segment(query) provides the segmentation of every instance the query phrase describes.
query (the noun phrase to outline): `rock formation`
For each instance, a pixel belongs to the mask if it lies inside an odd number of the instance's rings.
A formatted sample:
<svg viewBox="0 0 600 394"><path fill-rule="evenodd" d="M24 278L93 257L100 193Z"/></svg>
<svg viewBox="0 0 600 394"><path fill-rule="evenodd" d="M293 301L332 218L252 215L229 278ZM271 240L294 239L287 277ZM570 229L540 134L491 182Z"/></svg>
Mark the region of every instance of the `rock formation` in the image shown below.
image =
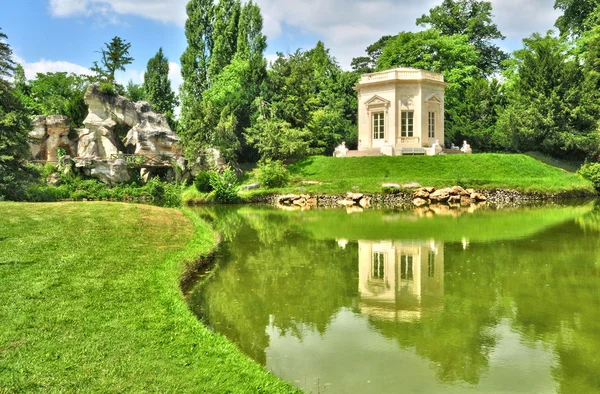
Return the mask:
<svg viewBox="0 0 600 394"><path fill-rule="evenodd" d="M35 127L30 134L32 156L37 159L53 162L57 160L56 149L63 146L68 154L73 157L76 164L86 175L95 177L106 183L113 184L130 180L129 169L133 166L142 170L146 178L150 176L153 168L171 168L173 162L181 166L182 153L178 143L181 139L170 129L166 117L153 111L147 102L134 103L122 96L112 96L101 92L97 84L89 84L84 99L88 107L88 114L84 121L85 128L77 130L77 137L69 138L68 118L60 116L37 117L34 122ZM127 158L125 154L137 155Z"/></svg>
<svg viewBox="0 0 600 394"><path fill-rule="evenodd" d="M31 154L33 159L46 161L52 163L57 163L58 159L57 150L59 147L65 149L66 153L73 156L77 151L77 142L69 138L70 131L69 120L66 116L58 115L51 116L38 116L33 119L33 129L29 134L29 142Z"/></svg>

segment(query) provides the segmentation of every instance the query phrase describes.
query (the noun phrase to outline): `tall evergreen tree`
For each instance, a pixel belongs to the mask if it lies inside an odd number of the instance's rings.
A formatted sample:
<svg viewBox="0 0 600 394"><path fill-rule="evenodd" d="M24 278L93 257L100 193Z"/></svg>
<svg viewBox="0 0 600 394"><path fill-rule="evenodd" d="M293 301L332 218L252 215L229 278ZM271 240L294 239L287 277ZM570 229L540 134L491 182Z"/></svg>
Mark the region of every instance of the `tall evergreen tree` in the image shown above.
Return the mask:
<svg viewBox="0 0 600 394"><path fill-rule="evenodd" d="M144 79L143 87L146 100L152 105L154 109L167 117L171 126L174 126L174 110L177 103L177 98L171 87L171 83L169 79L169 64L168 59L164 56L162 46L155 56L148 61Z"/></svg>
<svg viewBox="0 0 600 394"><path fill-rule="evenodd" d="M213 36L214 43L209 70L209 79L212 80L232 61L237 51L238 29L240 19L241 7L240 0L220 0L217 5L215 11L215 18Z"/></svg>
<svg viewBox="0 0 600 394"><path fill-rule="evenodd" d="M13 85L6 79L12 77L15 70L15 65L12 59L12 50L6 41L7 37L0 29L0 199L19 199L21 187L27 175L24 163L28 153L27 134L30 128L30 119L26 113L21 100L16 96Z"/></svg>
<svg viewBox="0 0 600 394"><path fill-rule="evenodd" d="M105 80L111 84L115 84L115 75L116 71L125 71L125 66L132 63L134 59L129 54L129 49L131 48L131 44L117 36L115 36L110 43L104 43L105 47L100 50L102 57L99 65L98 61L94 61L91 71L95 72L98 79Z"/></svg>

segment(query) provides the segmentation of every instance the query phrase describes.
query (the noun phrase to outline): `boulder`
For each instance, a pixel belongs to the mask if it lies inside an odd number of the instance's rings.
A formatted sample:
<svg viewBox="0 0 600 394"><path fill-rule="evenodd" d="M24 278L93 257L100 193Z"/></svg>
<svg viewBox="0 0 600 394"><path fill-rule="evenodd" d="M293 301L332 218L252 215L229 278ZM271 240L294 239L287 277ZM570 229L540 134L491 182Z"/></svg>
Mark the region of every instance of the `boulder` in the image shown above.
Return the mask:
<svg viewBox="0 0 600 394"><path fill-rule="evenodd" d="M361 207L366 209L370 207L371 205L371 201L372 201L371 197L363 197L359 202L359 204Z"/></svg>
<svg viewBox="0 0 600 394"><path fill-rule="evenodd" d="M428 200L421 198L415 198L414 200L413 198L412 204L416 206L417 207L421 207L429 204Z"/></svg>
<svg viewBox="0 0 600 394"><path fill-rule="evenodd" d="M306 205L312 207L316 207L318 205L318 201L317 198L310 198L306 200Z"/></svg>
<svg viewBox="0 0 600 394"><path fill-rule="evenodd" d="M461 198L461 196L459 195L451 195L448 199L448 201L446 201L450 204L460 204Z"/></svg>
<svg viewBox="0 0 600 394"><path fill-rule="evenodd" d="M429 193L433 193L436 189L435 187L423 187L422 189L427 192Z"/></svg>
<svg viewBox="0 0 600 394"><path fill-rule="evenodd" d="M443 189L441 189L437 190L432 193L431 193L429 197L431 201L437 203L442 202L446 202L450 196L450 192L451 190L447 188Z"/></svg>
<svg viewBox="0 0 600 394"><path fill-rule="evenodd" d="M461 205L469 205L474 203L476 201L469 196L461 196L461 197L460 201Z"/></svg>
<svg viewBox="0 0 600 394"><path fill-rule="evenodd" d="M418 198L425 199L425 200L429 199L430 194L425 188L421 188L419 189L413 193L413 198Z"/></svg>
<svg viewBox="0 0 600 394"><path fill-rule="evenodd" d="M97 178L104 183L112 185L119 183L130 181L130 177L127 162L121 159L113 160L95 161L84 169L89 175Z"/></svg>
<svg viewBox="0 0 600 394"><path fill-rule="evenodd" d="M477 192L474 190L476 189L468 188L464 191L467 193L470 195L471 195Z"/></svg>
<svg viewBox="0 0 600 394"><path fill-rule="evenodd" d="M477 202L482 202L487 201L487 198L483 195L479 193L472 193L470 197Z"/></svg>
<svg viewBox="0 0 600 394"><path fill-rule="evenodd" d="M338 200L337 203L338 205L346 207L353 207L355 204L355 202L351 200Z"/></svg>
<svg viewBox="0 0 600 394"><path fill-rule="evenodd" d="M462 187L458 186L455 186L451 188L451 190L450 194L456 196L470 195Z"/></svg>
<svg viewBox="0 0 600 394"><path fill-rule="evenodd" d="M346 192L346 199L354 201L358 201L363 198L364 195L361 193Z"/></svg>
<svg viewBox="0 0 600 394"><path fill-rule="evenodd" d="M421 188L421 184L420 184L417 182L410 182L402 185L402 188L409 189Z"/></svg>
<svg viewBox="0 0 600 394"><path fill-rule="evenodd" d="M305 206L307 201L306 199L301 197L301 198L293 200L293 205L300 206Z"/></svg>
<svg viewBox="0 0 600 394"><path fill-rule="evenodd" d="M283 195L278 197L277 202L280 204L290 204L295 200L301 197L295 194L286 194L288 195Z"/></svg>
<svg viewBox="0 0 600 394"><path fill-rule="evenodd" d="M46 183L49 185L57 186L58 185L61 183L61 178L60 174L54 173L52 174L50 174L46 179Z"/></svg>
<svg viewBox="0 0 600 394"><path fill-rule="evenodd" d="M383 188L400 189L401 187L402 186L396 183L384 182L383 181L382 186Z"/></svg>

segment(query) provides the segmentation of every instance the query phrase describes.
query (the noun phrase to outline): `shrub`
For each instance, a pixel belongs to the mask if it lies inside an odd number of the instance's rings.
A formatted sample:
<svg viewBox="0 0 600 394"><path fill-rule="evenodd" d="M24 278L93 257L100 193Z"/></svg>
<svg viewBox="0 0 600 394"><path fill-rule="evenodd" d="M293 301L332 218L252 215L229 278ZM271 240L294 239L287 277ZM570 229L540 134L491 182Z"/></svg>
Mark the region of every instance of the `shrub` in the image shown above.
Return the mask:
<svg viewBox="0 0 600 394"><path fill-rule="evenodd" d="M289 181L289 173L286 167L282 163L281 161L272 161L268 160L258 165L256 172L258 181L262 187L269 188L283 187L287 185Z"/></svg>
<svg viewBox="0 0 600 394"><path fill-rule="evenodd" d="M164 185L164 195L163 200L161 205L167 207L180 207L182 204L182 188L180 184L176 183L168 183Z"/></svg>
<svg viewBox="0 0 600 394"><path fill-rule="evenodd" d="M211 177L210 173L207 171L202 171L197 174L194 179L194 185L198 191L205 193L208 193L214 190L210 183Z"/></svg>
<svg viewBox="0 0 600 394"><path fill-rule="evenodd" d="M596 190L600 191L600 163L586 163L579 169L578 174L591 181L596 189Z"/></svg>
<svg viewBox="0 0 600 394"><path fill-rule="evenodd" d="M111 96L116 96L117 92L116 88L113 83L107 82L103 82L99 84L99 89L101 93Z"/></svg>
<svg viewBox="0 0 600 394"><path fill-rule="evenodd" d="M233 203L238 201L238 195L237 195L239 188L235 171L228 167L220 172L218 171L210 171L210 184L214 190L216 202L223 203Z"/></svg>

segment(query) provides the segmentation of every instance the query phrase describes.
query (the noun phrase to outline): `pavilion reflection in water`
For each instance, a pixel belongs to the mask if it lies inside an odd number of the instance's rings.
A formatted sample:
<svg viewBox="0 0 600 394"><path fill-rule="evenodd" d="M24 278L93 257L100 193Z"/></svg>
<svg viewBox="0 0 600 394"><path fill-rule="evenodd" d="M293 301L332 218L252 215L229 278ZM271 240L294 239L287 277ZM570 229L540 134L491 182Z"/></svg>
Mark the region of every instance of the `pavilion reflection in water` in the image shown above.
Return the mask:
<svg viewBox="0 0 600 394"><path fill-rule="evenodd" d="M439 312L443 307L444 285L444 243L433 241L358 241L359 249L359 289L360 299L359 303L361 312L370 316L387 320L412 322L416 321L429 314Z"/></svg>

